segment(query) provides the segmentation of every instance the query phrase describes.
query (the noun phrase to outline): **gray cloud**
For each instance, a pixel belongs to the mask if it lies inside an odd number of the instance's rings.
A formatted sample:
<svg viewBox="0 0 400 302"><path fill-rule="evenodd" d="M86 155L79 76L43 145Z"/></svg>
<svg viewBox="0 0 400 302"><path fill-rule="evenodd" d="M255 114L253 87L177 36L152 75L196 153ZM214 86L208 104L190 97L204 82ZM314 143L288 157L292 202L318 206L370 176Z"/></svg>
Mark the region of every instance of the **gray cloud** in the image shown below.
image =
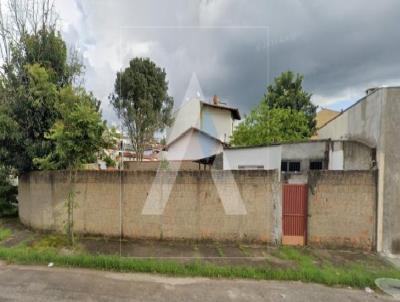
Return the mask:
<svg viewBox="0 0 400 302"><path fill-rule="evenodd" d="M314 94L313 101L319 104L327 104L347 100L354 100L361 96L366 88L373 85L394 84L400 82L398 51L400 44L399 22L400 18L400 1L388 0L367 4L362 0L354 0L323 2L315 0L249 1L242 0L174 1L131 1L93 0L77 1L57 0L61 17L65 22L64 35L68 42L78 45L83 55L86 68L86 86L102 100L104 116L109 120L116 120L106 98L112 91L116 72L134 56L148 56L167 71L171 93L178 105L183 98L192 73L196 73L204 93L208 97L217 94L246 113L258 103L268 82L283 71L290 69L305 74L305 88Z"/></svg>

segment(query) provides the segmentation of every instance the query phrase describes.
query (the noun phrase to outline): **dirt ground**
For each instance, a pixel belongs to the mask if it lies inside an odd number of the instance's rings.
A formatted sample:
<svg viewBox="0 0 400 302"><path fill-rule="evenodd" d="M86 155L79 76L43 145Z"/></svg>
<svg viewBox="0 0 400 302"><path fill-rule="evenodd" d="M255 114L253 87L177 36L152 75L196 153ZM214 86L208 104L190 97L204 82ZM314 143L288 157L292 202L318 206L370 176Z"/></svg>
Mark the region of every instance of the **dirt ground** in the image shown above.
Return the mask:
<svg viewBox="0 0 400 302"><path fill-rule="evenodd" d="M178 241L144 240L121 240L113 238L95 237L78 238L78 246L80 250L93 254L118 255L127 257L169 259L181 262L188 262L197 259L222 265L269 266L283 268L297 267L298 263L290 259L286 259L279 254L279 248L275 246L262 244L246 244L238 242L222 242L182 240ZM322 265L327 262L339 266L359 264L374 269L386 268L388 264L374 253L352 250L333 250L306 247L298 249L302 254L311 258L315 265ZM33 231L24 226L16 219L0 219L0 227L4 227L12 230L12 235L0 243L1 246L11 247L16 246L30 246L40 243L43 239L48 244L52 244L64 251L57 241L57 235Z"/></svg>

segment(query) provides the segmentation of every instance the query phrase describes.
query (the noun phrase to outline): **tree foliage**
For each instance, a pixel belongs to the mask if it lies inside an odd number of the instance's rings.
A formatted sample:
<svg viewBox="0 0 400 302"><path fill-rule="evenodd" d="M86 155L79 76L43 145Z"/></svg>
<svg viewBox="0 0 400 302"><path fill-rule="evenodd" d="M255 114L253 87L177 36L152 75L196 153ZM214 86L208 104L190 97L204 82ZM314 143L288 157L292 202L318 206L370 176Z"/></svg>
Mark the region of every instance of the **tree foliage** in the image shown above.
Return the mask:
<svg viewBox="0 0 400 302"><path fill-rule="evenodd" d="M156 131L160 131L164 129L172 123L171 113L173 105L173 99L168 94L168 85L165 70L157 67L155 63L148 59L140 58L134 58L130 62L128 67L123 72L118 72L114 87L114 92L110 97L111 102L118 115L122 120L132 142L135 151L137 155L137 160L141 160L143 155L145 144L152 140Z"/></svg>
<svg viewBox="0 0 400 302"><path fill-rule="evenodd" d="M273 85L268 86L266 94L261 102L245 119L234 131L231 140L232 144L238 146L260 145L265 144L297 141L306 139L312 136L315 130L315 115L316 107L310 101L311 95L302 89L302 82L303 78L300 74L295 75L289 71L283 73L276 78Z"/></svg>
<svg viewBox="0 0 400 302"><path fill-rule="evenodd" d="M274 84L268 86L267 91L264 97L263 101L267 104L269 108L282 108L284 109L289 108L295 111L300 111L304 113L307 118L309 128L311 133L315 132L316 121L315 120L317 106L313 105L311 102L311 94L303 90L302 83L304 78L303 75L295 74L291 71L283 72L283 73L274 80Z"/></svg>
<svg viewBox="0 0 400 302"><path fill-rule="evenodd" d="M3 60L0 76L0 105L8 109L2 112L16 125L6 141L0 138L0 149L13 149L14 155L7 158L3 157L0 164L12 166L19 173L27 172L36 168L33 162L34 158L47 156L54 148L54 143L48 140L45 136L56 120L60 118L60 113L56 107L57 102L62 88L72 85L75 77L81 74L82 66L75 58L68 60L67 49L66 45L58 31L57 18L52 0L9 0L6 6L6 12L0 9L0 47ZM16 153L19 158L15 160Z"/></svg>
<svg viewBox="0 0 400 302"><path fill-rule="evenodd" d="M294 110L289 108L271 108L264 102L263 102L251 112L241 124L239 124L235 130L231 139L231 143L236 146L246 146L297 141L310 137L311 133L308 126L308 120L306 116L303 112Z"/></svg>
<svg viewBox="0 0 400 302"><path fill-rule="evenodd" d="M101 114L97 111L95 105L90 97L82 90L78 89L74 89L69 86L61 90L60 97L57 108L60 113L60 119L56 121L46 136L48 140L54 143L55 147L46 157L34 159L41 169L60 169L77 170L82 164L96 161L96 153L107 146L104 137L104 133L107 127L101 118Z"/></svg>
<svg viewBox="0 0 400 302"><path fill-rule="evenodd" d="M46 162L49 166L68 167L72 162L66 163L66 151L73 159L73 163L79 163L89 159L88 150L98 150L92 145L82 147L84 140L99 136L94 132L104 128L99 111L99 101L95 99L91 93L87 93L81 88L74 88L83 69L76 52L72 48L68 53L66 44L60 34L53 0L8 0L5 5L0 5L0 53L2 61L0 68L0 171L0 184L10 184L10 175L18 175L38 168L38 163L42 169ZM101 123L94 129L93 123L100 119ZM72 120L79 121L72 130ZM73 133L73 138L65 139L68 133ZM11 189L9 197L8 201L13 199ZM81 142L77 139L80 134ZM75 153L70 152L75 148Z"/></svg>
<svg viewBox="0 0 400 302"><path fill-rule="evenodd" d="M10 175L11 175L11 171L4 166L0 166L0 217L5 216L14 215L17 211L15 205L17 201L16 197L17 195L17 187L14 185L12 183Z"/></svg>

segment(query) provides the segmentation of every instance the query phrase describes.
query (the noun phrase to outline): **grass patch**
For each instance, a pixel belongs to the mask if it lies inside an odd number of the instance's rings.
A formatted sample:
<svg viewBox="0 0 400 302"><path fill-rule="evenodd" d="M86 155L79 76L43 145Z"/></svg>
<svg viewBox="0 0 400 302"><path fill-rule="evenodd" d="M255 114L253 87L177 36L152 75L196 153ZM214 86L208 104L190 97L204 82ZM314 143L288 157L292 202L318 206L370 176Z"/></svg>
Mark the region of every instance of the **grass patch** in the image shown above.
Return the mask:
<svg viewBox="0 0 400 302"><path fill-rule="evenodd" d="M96 256L82 253L70 255L60 255L55 248L49 248L41 250L34 248L8 248L0 247L0 258L9 262L23 264L47 264L52 261L56 266L88 268L123 272L136 272L157 273L174 276L198 276L214 278L242 278L272 280L299 280L305 282L309 282L320 283L328 285L338 285L362 288L367 286L371 287L375 287L374 280L379 277L400 278L400 272L394 269L389 268L384 270L374 271L366 271L360 267L346 268L339 268L328 265L321 267L310 265L301 266L295 269L282 269L270 267L222 266L210 263L206 263L199 260L188 263L180 263L173 261L166 260L140 259L101 255ZM303 257L292 251L283 251L282 255L304 261L308 263Z"/></svg>
<svg viewBox="0 0 400 302"><path fill-rule="evenodd" d="M6 239L12 235L12 231L10 229L6 228L0 227L0 242Z"/></svg>
<svg viewBox="0 0 400 302"><path fill-rule="evenodd" d="M43 237L34 243L33 247L37 249L44 250L42 249L56 248L69 247L70 245L68 238L64 235L56 234L51 234Z"/></svg>

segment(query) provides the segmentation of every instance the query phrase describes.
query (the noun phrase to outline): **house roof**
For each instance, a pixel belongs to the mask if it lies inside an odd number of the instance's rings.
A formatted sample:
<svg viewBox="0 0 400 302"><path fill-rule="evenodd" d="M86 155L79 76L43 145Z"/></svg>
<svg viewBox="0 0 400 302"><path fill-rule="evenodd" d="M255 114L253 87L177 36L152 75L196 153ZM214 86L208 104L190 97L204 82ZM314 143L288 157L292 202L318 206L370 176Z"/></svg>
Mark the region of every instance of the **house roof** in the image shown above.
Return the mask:
<svg viewBox="0 0 400 302"><path fill-rule="evenodd" d="M191 127L189 128L183 132L178 136L166 145L166 149L168 149L168 147L183 137L188 133L191 132L197 132L202 134L212 139L221 143L221 144L225 144L221 140L213 136L202 130L195 127Z"/></svg>
<svg viewBox="0 0 400 302"><path fill-rule="evenodd" d="M240 120L241 118L240 113L238 108L231 107L224 105L221 104L217 105L209 103L204 101L200 101L201 105L224 110L228 110L231 111L232 117L237 120Z"/></svg>
<svg viewBox="0 0 400 302"><path fill-rule="evenodd" d="M332 141L329 139L313 139L315 140L308 139L304 139L306 140L302 140L290 142L281 142L265 144L256 145L248 146L228 146L224 147L224 150L228 150L245 149L259 148L272 147L276 146L275 147L283 145L290 145L308 143L318 143Z"/></svg>
<svg viewBox="0 0 400 302"><path fill-rule="evenodd" d="M317 112L316 117L316 128L318 129L331 120L341 113L339 112L341 111L337 111L321 107L321 110Z"/></svg>

